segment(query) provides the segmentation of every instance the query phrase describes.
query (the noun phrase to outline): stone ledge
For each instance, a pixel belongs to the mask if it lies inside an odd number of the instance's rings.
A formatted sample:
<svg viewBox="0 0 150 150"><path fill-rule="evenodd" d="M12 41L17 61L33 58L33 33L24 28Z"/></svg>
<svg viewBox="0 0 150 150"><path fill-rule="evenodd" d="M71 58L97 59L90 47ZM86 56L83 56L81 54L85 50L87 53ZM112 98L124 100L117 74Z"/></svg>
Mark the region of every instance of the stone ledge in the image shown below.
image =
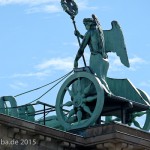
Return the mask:
<svg viewBox="0 0 150 150"><path fill-rule="evenodd" d="M133 128L129 127L128 126L116 123L112 123L114 124L107 124L95 127L91 127L91 128L85 130L84 134L86 138L86 143L87 145L91 145L99 143L104 143L109 141L114 143L121 142L125 142L129 144L139 145L147 147L150 149L150 133L148 132L147 132ZM114 140L115 138L115 142Z"/></svg>
<svg viewBox="0 0 150 150"><path fill-rule="evenodd" d="M22 134L22 132L23 130L26 134L34 136L38 135L42 135L42 136L51 138L56 139L61 142L61 141L70 142L72 143L70 144L75 144L84 145L84 138L82 136L62 131L52 128L51 128L41 125L27 121L23 120L13 117L8 116L6 115L0 114L0 124L1 124L9 129L14 128L12 129L16 128L19 129Z"/></svg>
<svg viewBox="0 0 150 150"><path fill-rule="evenodd" d="M139 130L120 124L115 123L102 125L75 131L82 134L82 136L80 135L75 134L58 130L51 128L46 127L35 123L30 122L16 118L0 114L0 130L4 130L2 129L5 128L9 131L7 132L13 131L11 136L8 138L12 137L13 138L25 136L29 137L30 136L35 137L39 140L40 145L44 146L46 142L47 143L57 143L54 145L59 145L63 147L66 147L74 149L90 148L90 150L110 150L131 150L150 150L150 133Z"/></svg>

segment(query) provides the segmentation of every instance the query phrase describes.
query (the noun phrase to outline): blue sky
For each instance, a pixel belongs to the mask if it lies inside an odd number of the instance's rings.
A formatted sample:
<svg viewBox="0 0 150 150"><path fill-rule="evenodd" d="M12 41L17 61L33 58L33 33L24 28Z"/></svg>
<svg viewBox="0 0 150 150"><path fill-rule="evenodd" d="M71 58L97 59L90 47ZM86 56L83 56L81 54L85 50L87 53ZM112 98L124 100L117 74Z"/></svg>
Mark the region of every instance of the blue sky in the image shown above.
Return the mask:
<svg viewBox="0 0 150 150"><path fill-rule="evenodd" d="M74 29L70 18L62 9L60 5L60 0L0 0L0 79L0 96L9 95L14 96L18 94L40 86L50 82L64 75L73 69L73 61L78 49L78 45L76 37L74 35ZM82 23L83 18L90 17L94 13L99 19L104 30L111 29L111 20L117 20L122 28L128 53L128 55L131 66L129 69L122 65L115 54L109 54L110 66L108 76L114 78L128 78L136 87L145 91L150 95L150 80L149 76L150 72L150 39L149 37L150 33L149 29L150 25L149 15L150 11L149 7L150 1L146 0L128 0L124 1L116 0L115 1L109 0L101 1L103 0L76 0L79 7L79 13L76 17L76 22L78 30L83 34L86 32ZM51 87L48 87L42 90L26 95L17 98L18 105L24 104L29 102L40 96L42 94ZM56 96L60 85L40 100L51 104L55 104ZM89 49L87 48L85 52L85 55L87 62L89 57Z"/></svg>

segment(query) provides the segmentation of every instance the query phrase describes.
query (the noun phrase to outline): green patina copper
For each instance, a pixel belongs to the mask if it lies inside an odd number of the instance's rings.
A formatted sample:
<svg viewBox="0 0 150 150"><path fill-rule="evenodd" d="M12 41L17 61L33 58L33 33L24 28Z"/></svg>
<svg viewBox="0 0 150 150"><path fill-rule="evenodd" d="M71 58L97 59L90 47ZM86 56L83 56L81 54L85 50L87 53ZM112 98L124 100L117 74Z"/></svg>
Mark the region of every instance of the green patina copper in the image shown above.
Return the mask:
<svg viewBox="0 0 150 150"><path fill-rule="evenodd" d="M67 130L75 129L80 128L86 127L94 124L98 118L102 110L104 102L104 91L103 86L98 78L91 74L86 72L78 72L80 73L76 73L71 76L65 81L61 87L57 96L56 105L56 110L58 119L61 123L63 127ZM69 112L64 111L66 108ZM89 82L88 83L88 84L85 83Z"/></svg>
<svg viewBox="0 0 150 150"><path fill-rule="evenodd" d="M103 101L100 102L102 107L98 110L96 109L98 104L99 104L98 100L99 98L97 94L100 92L95 89L98 89L97 84L93 83L94 79L92 78L97 78L100 83L101 90L111 98L116 96L123 100L121 105L127 102L128 99L128 106L131 112L129 113L130 117L130 121L129 125L134 124L137 128L149 130L150 128L149 112L148 107L144 107L145 111L139 112L144 109L142 106L150 106L150 101L148 97L143 91L136 89L132 83L127 79L115 79L107 78L107 73L109 68L108 53L111 52L115 52L120 59L121 63L127 67L130 67L125 43L122 31L117 21L111 21L112 28L109 30L102 30L100 23L95 15L90 18L84 18L83 22L87 31L84 35L79 32L75 25L75 34L80 42L79 38L83 41L78 45L80 46L74 61L74 68L78 68L78 63L79 59L83 56L85 48L88 46L90 50L91 55L90 56L89 66L92 73L83 71L76 73L67 79L60 89L57 97L56 104L56 110L58 119L62 124L67 130L85 127L95 124L97 120L92 118L94 113L97 117L101 115L106 113L102 110L108 110ZM62 7L73 19L77 13L73 15L71 14L72 9L70 6L71 0L62 1ZM142 128L136 120L136 118L141 116L146 115L145 122ZM112 121L112 116L106 116L106 122ZM64 112L64 108L70 108L68 113ZM122 118L117 118L113 121L120 121ZM94 103L94 105L88 105L88 102ZM90 90L91 86L96 87ZM85 94L88 97L85 101ZM136 108L132 110L132 105ZM103 94L103 100L106 98ZM136 103L140 104L136 107ZM91 75L92 81L89 77ZM87 76L83 75L88 74L88 78ZM75 4L71 5L75 7ZM136 109L138 112L135 112ZM126 116L126 109L125 114ZM93 98L96 97L96 99Z"/></svg>
<svg viewBox="0 0 150 150"><path fill-rule="evenodd" d="M4 114L16 117L18 117L18 112L16 106L17 108L17 103L14 97L12 96L4 96L0 98L0 113L4 113ZM15 108L12 108L13 107Z"/></svg>
<svg viewBox="0 0 150 150"><path fill-rule="evenodd" d="M126 98L133 102L133 101L142 104L150 106L150 99L148 95L143 91L139 89L138 89L127 79L117 79L107 78L107 82L110 88L110 89L113 93L114 94L118 96ZM132 113L130 116L130 123L128 123L129 126L133 125L140 129L142 129L148 131L150 130L150 110L144 110L146 111ZM121 121L121 119L119 118L114 118L114 120L112 116L109 116L108 118L107 116L105 121L108 123L114 121ZM143 117L143 125L140 125L138 121L136 120L140 117Z"/></svg>
<svg viewBox="0 0 150 150"><path fill-rule="evenodd" d="M6 96L0 97L0 113L23 119L41 124L50 127L68 131L76 129L83 128L95 125L100 122L101 115L105 118L105 123L108 123L114 121L125 123L130 126L134 125L140 129L143 129L149 131L150 129L150 99L148 95L141 90L136 88L128 79L116 79L108 78L107 74L109 67L109 63L108 59L109 55L109 52L115 52L120 59L121 63L127 67L130 67L125 43L122 31L117 21L111 21L112 28L109 30L103 30L99 21L97 17L93 14L91 18L84 18L83 23L87 31L83 36L77 29L75 21L75 17L78 13L78 7L74 0L61 0L61 4L64 10L72 19L75 31L75 35L77 38L79 44L79 48L74 61L74 74L68 77L59 90L56 101L56 106L49 105L45 103L36 103L44 106L42 119L35 120L36 111L32 104L29 104L17 107L17 102L13 96ZM86 66L86 62L84 56L84 52L87 45L90 50L90 56L89 67ZM85 67L81 68L78 68L78 61L82 56L84 63ZM142 126L138 121L139 116L144 118L143 124ZM56 115L50 116L45 116L50 112L54 112L52 111L56 111ZM27 92L18 95L22 95L29 92ZM46 109L47 106L50 109Z"/></svg>
<svg viewBox="0 0 150 150"><path fill-rule="evenodd" d="M6 104L3 98L4 97L0 97L0 113L6 114L6 108L5 110L6 106L5 108Z"/></svg>
<svg viewBox="0 0 150 150"><path fill-rule="evenodd" d="M35 122L35 111L34 107L30 104L31 105L28 104L21 107L18 107L18 110L19 118L34 122Z"/></svg>
<svg viewBox="0 0 150 150"><path fill-rule="evenodd" d="M147 110L143 112L140 113L140 116L137 117L141 117L141 116L145 115L145 121L143 126L142 127L140 126L143 130L145 130L149 131L150 129L150 109L148 110ZM144 100L150 105L150 97L143 91L139 89L137 89L140 93Z"/></svg>
<svg viewBox="0 0 150 150"><path fill-rule="evenodd" d="M25 105L21 107L18 107L17 104L16 99L12 96L2 96L4 97L0 97L0 113L1 113L15 117L23 119L34 122L35 120L35 110L33 106L31 105Z"/></svg>
<svg viewBox="0 0 150 150"><path fill-rule="evenodd" d="M113 21L112 24L112 29L110 30L105 30L103 31L99 22L96 16L94 15L91 16L94 18L85 18L83 21L84 24L87 31L84 36L80 34L80 32L79 31L75 32L75 35L78 36L83 39L80 47L77 54L74 62L74 66L75 68L78 67L78 61L83 54L86 46L89 46L91 54L90 59L89 65L93 72L98 76L102 83L110 94L111 92L107 83L106 79L107 73L109 66L108 57L107 53L110 52L116 52L116 53L120 58L121 62L126 66L129 67L129 63L125 44L123 35L120 27L117 21Z"/></svg>
<svg viewBox="0 0 150 150"><path fill-rule="evenodd" d="M132 83L129 79L121 79L107 78L107 82L110 89L114 95L126 98L127 99L132 100L132 101L140 103L145 105L149 105L150 104L150 100L148 103L147 101L144 96L143 98L141 94L139 91Z"/></svg>
<svg viewBox="0 0 150 150"><path fill-rule="evenodd" d="M35 122L35 109L32 104L29 104L25 107L27 107L26 112L28 115L28 116L27 120L30 121Z"/></svg>
<svg viewBox="0 0 150 150"><path fill-rule="evenodd" d="M61 0L61 5L66 13L68 13L71 17L75 17L78 13L78 7L74 1L75 0Z"/></svg>
<svg viewBox="0 0 150 150"><path fill-rule="evenodd" d="M61 130L65 130L64 129L61 123L58 119L59 118L55 115L51 116L49 116L45 118L45 125L52 128L56 128ZM44 125L44 119L39 119L41 120L35 121L42 125Z"/></svg>
<svg viewBox="0 0 150 150"><path fill-rule="evenodd" d="M27 106L22 106L24 107L19 107L18 110L19 114L19 118L27 120L26 107Z"/></svg>

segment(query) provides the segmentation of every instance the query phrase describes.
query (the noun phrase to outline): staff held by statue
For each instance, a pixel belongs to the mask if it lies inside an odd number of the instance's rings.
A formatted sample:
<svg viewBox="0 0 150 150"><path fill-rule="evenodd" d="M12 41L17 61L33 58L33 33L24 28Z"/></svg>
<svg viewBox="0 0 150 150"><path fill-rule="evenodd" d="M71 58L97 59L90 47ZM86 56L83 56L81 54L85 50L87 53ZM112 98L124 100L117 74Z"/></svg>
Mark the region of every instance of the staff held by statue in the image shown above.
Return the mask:
<svg viewBox="0 0 150 150"><path fill-rule="evenodd" d="M70 15L71 18L74 26L75 32L76 34L78 32L75 20L75 17L78 13L78 7L76 3L75 4L74 0L61 0L61 4L65 12ZM81 43L78 35L77 34L77 38L79 46L81 46ZM86 65L86 63L84 55L82 55L83 60L85 67Z"/></svg>

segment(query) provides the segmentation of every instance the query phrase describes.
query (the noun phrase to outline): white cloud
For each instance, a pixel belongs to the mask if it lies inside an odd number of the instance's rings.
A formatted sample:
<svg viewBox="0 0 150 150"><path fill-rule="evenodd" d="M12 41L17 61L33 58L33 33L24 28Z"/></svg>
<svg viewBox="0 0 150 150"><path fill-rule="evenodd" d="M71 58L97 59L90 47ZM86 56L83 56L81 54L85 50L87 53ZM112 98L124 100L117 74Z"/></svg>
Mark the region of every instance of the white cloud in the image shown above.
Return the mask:
<svg viewBox="0 0 150 150"><path fill-rule="evenodd" d="M82 0L77 0L77 4L80 10L94 10L98 8L99 7L93 6L89 6L89 0L84 0L80 1Z"/></svg>
<svg viewBox="0 0 150 150"><path fill-rule="evenodd" d="M51 74L51 70L49 69L40 71L35 70L34 72L22 73L16 73L9 76L0 76L0 79L8 79L23 78L34 77L35 78L42 79L44 77L50 76Z"/></svg>
<svg viewBox="0 0 150 150"><path fill-rule="evenodd" d="M25 83L19 81L15 81L15 82L10 84L9 86L14 89L17 90L24 88L26 88L28 85Z"/></svg>
<svg viewBox="0 0 150 150"><path fill-rule="evenodd" d="M34 5L38 5L50 3L55 3L60 1L58 0L0 0L0 5L4 5L17 4L21 4Z"/></svg>
<svg viewBox="0 0 150 150"><path fill-rule="evenodd" d="M44 5L36 7L32 7L30 8L26 11L28 14L33 13L45 12L46 13L57 13L62 11L61 8L56 5L52 4L54 5Z"/></svg>
<svg viewBox="0 0 150 150"><path fill-rule="evenodd" d="M53 13L61 12L62 10L61 6L60 5L60 1L58 0L0 0L0 5L27 5L28 7L26 11L28 13L36 13L40 12Z"/></svg>
<svg viewBox="0 0 150 150"><path fill-rule="evenodd" d="M122 66L123 66L120 61L119 57L117 56L115 55L117 54L112 53L110 55L109 53L108 59L109 57L109 62L110 66L109 64L109 69L110 73L111 71L115 72L113 71L117 72L115 71L120 71Z"/></svg>
<svg viewBox="0 0 150 150"><path fill-rule="evenodd" d="M41 12L52 13L62 12L63 9L61 7L60 0L0 0L0 4L1 6L4 5L28 5L29 9L28 7L26 11L28 13L37 13ZM78 6L80 10L87 10L91 9L89 10L97 9L97 7L89 6L89 0L84 0L80 1L78 0L77 3Z"/></svg>
<svg viewBox="0 0 150 150"><path fill-rule="evenodd" d="M36 69L41 70L45 70L49 69L56 70L60 70L69 71L73 69L73 65L74 59L73 57L68 57L64 58L53 58L49 60L47 60L35 66ZM112 71L119 71L123 70L125 66L121 63L119 58L116 54L113 54L109 55L109 60L110 66L109 70ZM129 61L131 66L130 69L129 67L130 71L134 71L144 64L148 63L147 62L141 58L136 56L133 56L135 57L129 59ZM84 53L87 63L88 66L90 56L91 55L87 52ZM82 58L81 59L82 61Z"/></svg>
<svg viewBox="0 0 150 150"><path fill-rule="evenodd" d="M112 10L112 8L111 7L107 5L108 6L102 6L98 9L104 12L107 12Z"/></svg>
<svg viewBox="0 0 150 150"><path fill-rule="evenodd" d="M79 46L78 42L64 42L63 45L66 46L72 45L73 46L79 47Z"/></svg>
<svg viewBox="0 0 150 150"><path fill-rule="evenodd" d="M130 66L130 71L135 71L140 68L144 66L142 65L145 64L145 65L150 63L149 62L137 56L133 56L135 57L129 59L130 64L131 68Z"/></svg>
<svg viewBox="0 0 150 150"><path fill-rule="evenodd" d="M41 79L43 78L51 75L52 71L58 71L58 70L66 72L70 71L73 69L74 57L69 57L61 58L57 57L59 58L52 58L42 62L38 64L34 67L35 71L33 72L23 73L19 73L13 74L13 75L8 77L4 76L2 76L0 77L1 79L6 78L25 78L32 77L36 78ZM109 64L110 62L109 72L114 72L123 71L125 67L123 66L125 65L121 64L119 57L114 54L110 54L112 55L109 55ZM131 67L130 66L129 71L134 71L140 68L142 65L147 63L146 61L139 57L134 57L129 59ZM88 65L89 65L90 53L86 52L84 54L87 64ZM84 66L82 58L81 58L79 63L79 67L82 66Z"/></svg>
<svg viewBox="0 0 150 150"><path fill-rule="evenodd" d="M146 61L139 57L135 56L134 57L129 59L130 64L132 65L137 64L141 64L146 63Z"/></svg>
<svg viewBox="0 0 150 150"><path fill-rule="evenodd" d="M119 57L115 54L111 53L113 54L109 54L110 71L119 71L123 70L124 66L121 62ZM135 71L139 68L142 67L143 64L148 64L150 63L141 58L137 56L132 57L134 58L129 58L130 67L129 70L131 71Z"/></svg>
<svg viewBox="0 0 150 150"><path fill-rule="evenodd" d="M73 69L73 65L74 59L73 57L67 57L65 58L53 58L43 62L35 66L34 69L35 71L34 72L20 73L16 73L12 75L8 76L0 76L0 79L8 79L25 78L30 78L34 77L32 78L42 79L51 75L53 71L58 71L58 70L66 72L71 71ZM14 85L14 87L16 86L18 85Z"/></svg>
<svg viewBox="0 0 150 150"><path fill-rule="evenodd" d="M12 78L27 77L35 77L39 78L49 76L50 72L49 70L43 70L45 71L37 72L23 73L19 73L12 75Z"/></svg>
<svg viewBox="0 0 150 150"><path fill-rule="evenodd" d="M150 80L148 81L144 82L146 81L144 81L140 83L140 85L146 87L150 88Z"/></svg>
<svg viewBox="0 0 150 150"><path fill-rule="evenodd" d="M49 60L42 62L44 63L39 64L36 66L34 67L40 70L50 69L50 68L55 70L59 70L70 71L73 69L73 63L74 59L72 57L69 57L65 58L53 58Z"/></svg>

